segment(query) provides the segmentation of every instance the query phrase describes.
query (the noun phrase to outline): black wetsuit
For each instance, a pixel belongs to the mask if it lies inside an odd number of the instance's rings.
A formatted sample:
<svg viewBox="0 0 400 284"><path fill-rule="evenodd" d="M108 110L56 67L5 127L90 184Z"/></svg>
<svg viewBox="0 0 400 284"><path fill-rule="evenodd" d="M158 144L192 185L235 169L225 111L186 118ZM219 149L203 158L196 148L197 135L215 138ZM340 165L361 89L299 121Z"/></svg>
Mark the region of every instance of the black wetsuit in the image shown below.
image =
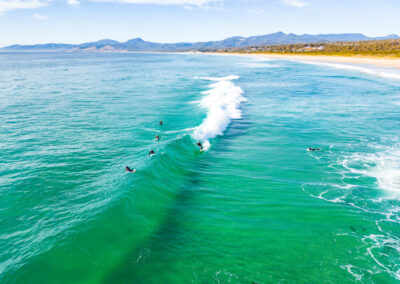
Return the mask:
<svg viewBox="0 0 400 284"><path fill-rule="evenodd" d="M133 172L135 171L128 166L127 165L125 171L128 172Z"/></svg>

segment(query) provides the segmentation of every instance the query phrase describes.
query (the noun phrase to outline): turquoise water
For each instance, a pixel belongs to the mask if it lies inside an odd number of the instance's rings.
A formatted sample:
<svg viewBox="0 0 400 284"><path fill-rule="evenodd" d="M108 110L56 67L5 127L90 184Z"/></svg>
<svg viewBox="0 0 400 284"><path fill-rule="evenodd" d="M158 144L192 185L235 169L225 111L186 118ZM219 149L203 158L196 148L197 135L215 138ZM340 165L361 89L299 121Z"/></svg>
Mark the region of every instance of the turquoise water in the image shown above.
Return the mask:
<svg viewBox="0 0 400 284"><path fill-rule="evenodd" d="M400 76L394 71L344 65L320 64L229 56L153 54L0 53L0 283L396 283L400 282ZM195 143L202 140L205 150L201 153ZM125 173L125 165L136 169L137 173ZM321 151L307 152L306 147L319 147ZM160 134L161 141L153 140L155 134ZM146 155L152 148L156 155Z"/></svg>

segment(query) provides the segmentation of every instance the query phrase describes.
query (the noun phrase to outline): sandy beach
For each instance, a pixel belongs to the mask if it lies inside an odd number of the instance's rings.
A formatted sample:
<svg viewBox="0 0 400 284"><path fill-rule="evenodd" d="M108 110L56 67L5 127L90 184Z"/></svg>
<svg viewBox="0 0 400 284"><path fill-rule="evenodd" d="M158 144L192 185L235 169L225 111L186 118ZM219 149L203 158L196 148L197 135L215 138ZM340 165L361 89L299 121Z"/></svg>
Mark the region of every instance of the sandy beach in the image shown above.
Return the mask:
<svg viewBox="0 0 400 284"><path fill-rule="evenodd" d="M302 55L280 54L270 54L266 53L250 54L228 53L219 53L221 54L232 55L258 57L265 57L277 59L285 59L307 61L318 61L322 62L343 63L354 64L373 65L383 67L397 68L400 69L400 58L370 57L365 57L357 56L351 57L333 56L311 55Z"/></svg>

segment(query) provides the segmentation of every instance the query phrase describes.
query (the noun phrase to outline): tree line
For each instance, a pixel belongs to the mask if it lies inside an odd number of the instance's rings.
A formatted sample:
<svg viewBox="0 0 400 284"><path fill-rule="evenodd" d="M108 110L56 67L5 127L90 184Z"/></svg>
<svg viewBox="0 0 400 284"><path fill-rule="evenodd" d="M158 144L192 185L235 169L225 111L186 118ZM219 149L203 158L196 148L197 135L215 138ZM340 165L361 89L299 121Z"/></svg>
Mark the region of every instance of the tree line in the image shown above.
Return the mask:
<svg viewBox="0 0 400 284"><path fill-rule="evenodd" d="M250 53L267 53L290 54L328 55L332 55L351 56L355 55L374 56L383 56L400 57L400 40L372 40L368 41L344 42L331 42L288 44L282 45L260 46L253 46L242 48L230 48L217 51L227 52Z"/></svg>

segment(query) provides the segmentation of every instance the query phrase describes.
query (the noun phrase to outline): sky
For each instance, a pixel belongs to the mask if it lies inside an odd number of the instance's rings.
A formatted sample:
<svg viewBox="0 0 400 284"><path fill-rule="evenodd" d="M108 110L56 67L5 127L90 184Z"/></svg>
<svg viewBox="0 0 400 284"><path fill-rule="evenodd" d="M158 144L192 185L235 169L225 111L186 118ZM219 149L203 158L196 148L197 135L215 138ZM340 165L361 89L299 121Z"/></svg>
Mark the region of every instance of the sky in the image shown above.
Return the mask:
<svg viewBox="0 0 400 284"><path fill-rule="evenodd" d="M395 33L400 35L400 0L201 0L0 0L0 47L15 44L56 43L83 43L107 38L122 41L139 37L147 41L162 42L186 42L218 40L233 36L249 36L266 34L281 31L286 33L307 34L330 33L363 33L369 36L380 36Z"/></svg>

